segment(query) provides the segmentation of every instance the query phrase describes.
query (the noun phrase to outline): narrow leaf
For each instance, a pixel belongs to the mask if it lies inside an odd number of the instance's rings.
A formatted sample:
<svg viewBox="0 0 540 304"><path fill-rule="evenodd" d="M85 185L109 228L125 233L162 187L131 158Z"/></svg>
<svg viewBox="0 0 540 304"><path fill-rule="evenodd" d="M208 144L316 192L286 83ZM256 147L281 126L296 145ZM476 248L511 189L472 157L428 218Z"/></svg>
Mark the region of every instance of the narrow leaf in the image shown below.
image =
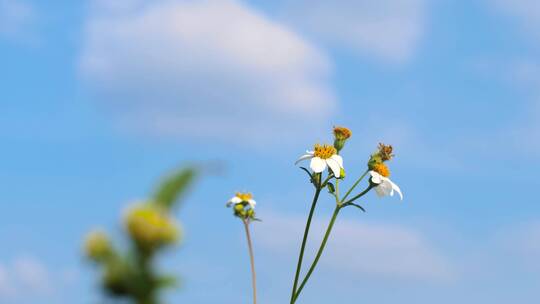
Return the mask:
<svg viewBox="0 0 540 304"><path fill-rule="evenodd" d="M156 204L167 209L171 209L179 199L183 196L193 183L195 179L198 174L198 170L192 167L189 167L178 170L163 180L159 185L153 197Z"/></svg>
<svg viewBox="0 0 540 304"><path fill-rule="evenodd" d="M350 206L348 205L353 206L357 208L358 208L364 212L366 212L366 210L361 206L353 203L349 203L344 206Z"/></svg>

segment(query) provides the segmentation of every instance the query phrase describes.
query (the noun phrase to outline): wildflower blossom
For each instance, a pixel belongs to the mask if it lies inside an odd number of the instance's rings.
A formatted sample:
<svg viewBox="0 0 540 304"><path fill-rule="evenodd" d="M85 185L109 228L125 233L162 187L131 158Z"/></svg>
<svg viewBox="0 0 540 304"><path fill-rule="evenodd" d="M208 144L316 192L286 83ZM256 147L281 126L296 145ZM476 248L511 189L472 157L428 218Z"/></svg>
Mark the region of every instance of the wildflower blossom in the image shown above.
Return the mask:
<svg viewBox="0 0 540 304"><path fill-rule="evenodd" d="M234 205L234 215L243 219L255 220L255 211L254 209L257 202L253 199L253 195L251 193L247 193L237 192L234 197L230 199L227 203L227 207L230 207ZM249 206L249 208L245 207Z"/></svg>
<svg viewBox="0 0 540 304"><path fill-rule="evenodd" d="M341 169L343 169L343 158L337 154L337 151L335 147L328 145L322 145L316 144L314 147L314 151L306 151L306 154L302 156L297 160L295 164L296 164L303 160L311 159L310 163L310 167L314 173L319 173L323 172L328 166L337 178L341 176Z"/></svg>
<svg viewBox="0 0 540 304"><path fill-rule="evenodd" d="M250 193L245 193L237 192L234 197L230 199L227 203L228 208L229 207L234 204L236 204L235 205L240 203L245 202L250 205L251 208L255 208L256 202L257 201L253 200L253 195Z"/></svg>
<svg viewBox="0 0 540 304"><path fill-rule="evenodd" d="M370 172L371 178L371 182L376 185L375 190L379 197L388 196L394 196L394 191L398 193L402 201L403 196L401 191L399 187L389 179L390 172L387 166L381 163L374 166L374 167Z"/></svg>

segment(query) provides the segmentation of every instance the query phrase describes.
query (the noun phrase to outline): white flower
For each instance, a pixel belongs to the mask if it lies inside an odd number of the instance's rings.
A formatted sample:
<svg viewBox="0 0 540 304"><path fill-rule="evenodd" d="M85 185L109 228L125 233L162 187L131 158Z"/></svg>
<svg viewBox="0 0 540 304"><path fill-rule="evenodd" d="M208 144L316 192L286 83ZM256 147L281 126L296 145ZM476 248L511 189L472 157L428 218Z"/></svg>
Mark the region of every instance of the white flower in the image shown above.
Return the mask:
<svg viewBox="0 0 540 304"><path fill-rule="evenodd" d="M401 191L399 187L388 178L383 176L377 172L373 171L370 171L371 179L372 182L378 185L374 188L376 192L379 197L388 196L392 196L394 195L394 191L398 193L401 199L402 200L403 200L403 196Z"/></svg>
<svg viewBox="0 0 540 304"><path fill-rule="evenodd" d="M316 173L321 173L328 167L330 168L336 177L340 177L343 166L343 160L341 156L337 154L336 150L333 146L327 145L321 145L316 144L313 151L306 151L306 154L302 156L297 160L295 164L298 164L301 160L311 159L310 166L311 170Z"/></svg>
<svg viewBox="0 0 540 304"><path fill-rule="evenodd" d="M251 193L243 193L238 192L236 195L227 202L227 206L235 205L243 202L247 202L253 210L255 208L256 202L252 197L253 197Z"/></svg>

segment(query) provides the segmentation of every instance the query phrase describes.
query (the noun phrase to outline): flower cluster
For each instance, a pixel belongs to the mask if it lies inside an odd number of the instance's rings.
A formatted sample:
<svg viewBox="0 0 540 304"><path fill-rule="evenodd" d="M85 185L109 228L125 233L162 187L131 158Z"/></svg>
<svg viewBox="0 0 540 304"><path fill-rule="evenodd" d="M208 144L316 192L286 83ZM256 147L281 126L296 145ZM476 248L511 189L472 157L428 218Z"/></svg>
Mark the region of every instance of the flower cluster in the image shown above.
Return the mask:
<svg viewBox="0 0 540 304"><path fill-rule="evenodd" d="M292 290L290 303L294 304L299 296L314 270L323 252L339 212L347 206L353 206L365 212L363 207L356 202L373 188L378 196L393 196L396 191L403 200L402 192L399 187L389 179L390 171L386 163L394 157L392 145L379 144L377 151L372 154L367 164L368 170L358 178L344 195L340 194L339 185L345 178L344 162L340 153L353 133L345 127L334 127L333 131L334 139L334 146L315 144L314 149L301 156L296 163L305 160L310 160L310 170L300 167L310 175L310 180L315 187L315 193L307 221L299 256L298 264ZM303 280L299 280L305 250L313 214L321 191L327 187L329 192L335 199L336 203L335 210L324 237L315 258ZM357 186L368 173L370 177L367 188L354 196L349 198Z"/></svg>

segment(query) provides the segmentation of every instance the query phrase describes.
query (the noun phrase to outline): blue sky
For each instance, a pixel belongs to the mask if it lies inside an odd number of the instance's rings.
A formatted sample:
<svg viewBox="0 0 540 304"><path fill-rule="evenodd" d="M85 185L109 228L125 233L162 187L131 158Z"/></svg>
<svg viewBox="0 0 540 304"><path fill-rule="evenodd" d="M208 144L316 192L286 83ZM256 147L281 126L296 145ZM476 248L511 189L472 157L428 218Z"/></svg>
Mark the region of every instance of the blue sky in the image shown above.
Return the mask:
<svg viewBox="0 0 540 304"><path fill-rule="evenodd" d="M236 190L252 190L258 202L258 214L265 222L254 224L255 249L258 261L261 303L284 303L287 298L311 191L304 174L293 165L295 159L315 143L329 141L332 125L347 125L354 135L343 154L349 180L362 172L367 158L380 140L394 145L397 157L391 162L392 178L404 191L405 201L368 195L363 204L369 212L344 211L319 267L298 303L396 303L536 303L540 281L540 209L536 195L540 155L540 6L533 0L429 1L425 0L375 1L242 1L167 1L123 0L58 1L0 0L0 133L2 157L0 161L0 244L0 303L95 303L101 300L96 288L97 276L80 256L81 237L98 224L120 236L118 220L124 207L134 200L145 198L161 175L187 161L220 161L225 167L223 174L202 178L178 214L186 233L183 245L163 256L162 267L181 274L184 287L166 295L170 303L249 303L249 277L242 228L223 204ZM311 244L315 246L330 215L333 201L328 197L320 204Z"/></svg>

